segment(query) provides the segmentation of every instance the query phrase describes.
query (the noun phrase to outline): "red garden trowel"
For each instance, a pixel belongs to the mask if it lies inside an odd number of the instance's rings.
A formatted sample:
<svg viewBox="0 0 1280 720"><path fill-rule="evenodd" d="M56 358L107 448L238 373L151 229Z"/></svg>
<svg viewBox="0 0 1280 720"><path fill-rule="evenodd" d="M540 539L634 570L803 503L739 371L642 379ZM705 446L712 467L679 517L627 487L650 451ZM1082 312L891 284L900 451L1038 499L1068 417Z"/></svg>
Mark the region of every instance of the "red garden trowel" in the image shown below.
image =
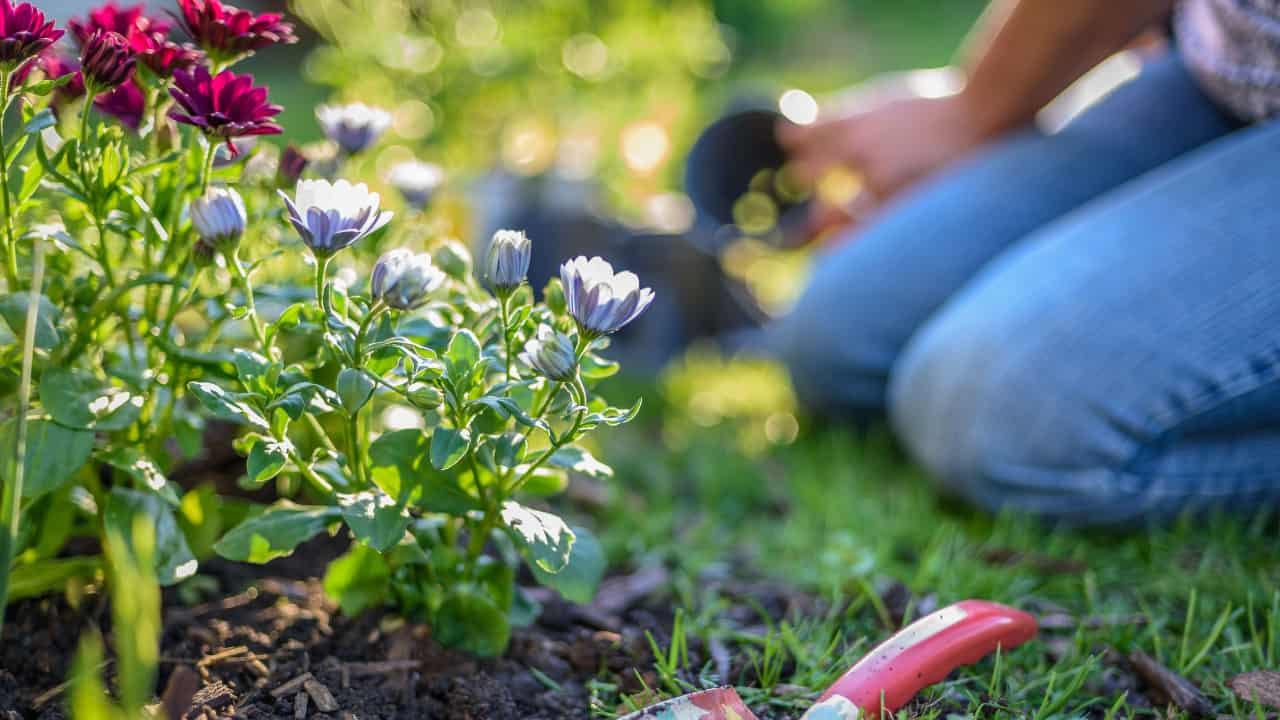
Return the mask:
<svg viewBox="0 0 1280 720"><path fill-rule="evenodd" d="M996 603L978 600L966 600L936 611L914 622L878 646L858 662L822 695L801 720L853 720L864 717L878 717L881 710L895 712L924 687L942 680L957 667L974 663L1000 648L1008 650L1029 640L1037 631L1037 622L1030 614ZM758 720L732 688L722 687L674 698L626 716L620 720Z"/></svg>

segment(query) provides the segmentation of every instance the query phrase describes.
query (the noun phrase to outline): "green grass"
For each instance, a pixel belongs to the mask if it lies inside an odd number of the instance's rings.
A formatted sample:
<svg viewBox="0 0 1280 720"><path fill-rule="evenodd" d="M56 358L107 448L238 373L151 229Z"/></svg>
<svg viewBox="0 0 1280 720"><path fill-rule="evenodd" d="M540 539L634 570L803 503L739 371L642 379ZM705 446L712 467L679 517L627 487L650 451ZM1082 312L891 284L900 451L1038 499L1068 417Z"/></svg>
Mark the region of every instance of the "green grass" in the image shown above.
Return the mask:
<svg viewBox="0 0 1280 720"><path fill-rule="evenodd" d="M618 567L658 561L673 569L682 610L675 646L659 646L658 691L669 694L719 682L710 667L682 667L684 634L746 643L756 685L739 689L753 707L796 717L812 699L779 696L774 689L793 685L820 692L889 631L879 593L894 580L905 584L917 599L934 592L940 606L968 598L986 598L1043 613L1055 608L1082 621L1075 629L1046 629L1024 647L960 671L923 694L931 704L921 717L945 717L948 711L987 717L1165 716L1165 707L1142 709L1114 686L1127 673L1114 656L1138 648L1197 683L1221 713L1244 718L1253 708L1235 699L1225 682L1237 672L1276 667L1280 628L1280 554L1274 517L1187 519L1166 527L1125 533L1055 529L1020 516L993 517L940 497L926 476L904 459L884 435L862 437L843 427L805 427L793 444L757 443L768 417L793 413L789 398L777 390L767 367L722 366L703 356L678 367L645 409L648 423L611 434L604 452L616 465L615 506L598 521L612 560ZM757 572L821 596L833 610L817 617L760 619L770 628L764 636L744 634L720 614L726 603L714 593L700 590L702 578ZM988 559L1011 549L1031 557L1013 564Z"/></svg>

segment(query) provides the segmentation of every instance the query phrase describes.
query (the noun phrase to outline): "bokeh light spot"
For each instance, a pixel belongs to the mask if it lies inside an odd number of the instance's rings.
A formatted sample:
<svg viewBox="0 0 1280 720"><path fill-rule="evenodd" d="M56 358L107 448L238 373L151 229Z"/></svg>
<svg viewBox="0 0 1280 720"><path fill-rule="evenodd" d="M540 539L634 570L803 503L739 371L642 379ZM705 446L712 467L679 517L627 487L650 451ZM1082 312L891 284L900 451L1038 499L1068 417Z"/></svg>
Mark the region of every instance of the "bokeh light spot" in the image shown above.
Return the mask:
<svg viewBox="0 0 1280 720"><path fill-rule="evenodd" d="M628 168L637 173L649 174L656 170L667 157L670 149L670 139L665 129L653 122L638 122L627 126L622 132L621 145L623 158Z"/></svg>
<svg viewBox="0 0 1280 720"><path fill-rule="evenodd" d="M817 120L819 109L816 100L808 93L799 89L791 89L784 92L779 99L779 108L782 115L792 122L799 125L809 125Z"/></svg>

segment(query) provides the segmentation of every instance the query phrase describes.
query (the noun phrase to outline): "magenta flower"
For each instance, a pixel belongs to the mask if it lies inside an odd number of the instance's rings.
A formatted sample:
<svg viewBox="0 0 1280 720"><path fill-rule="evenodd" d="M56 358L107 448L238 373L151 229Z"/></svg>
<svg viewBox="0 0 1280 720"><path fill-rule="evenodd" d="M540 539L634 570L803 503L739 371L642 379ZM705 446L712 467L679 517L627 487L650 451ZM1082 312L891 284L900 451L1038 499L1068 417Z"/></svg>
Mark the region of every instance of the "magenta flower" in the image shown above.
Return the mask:
<svg viewBox="0 0 1280 720"><path fill-rule="evenodd" d="M187 32L215 63L224 63L236 60L263 48L277 43L288 44L298 42L291 23L283 22L283 15L276 13L264 13L260 15L222 3L218 0L178 0L181 10L180 21Z"/></svg>
<svg viewBox="0 0 1280 720"><path fill-rule="evenodd" d="M169 116L175 121L196 126L208 136L226 139L233 155L239 154L230 140L236 137L282 133L282 128L270 120L283 109L267 102L268 88L253 86L253 75L238 75L226 69L213 78L205 67L199 66L192 70L177 70L174 75L175 86L169 91L180 107L170 111Z"/></svg>
<svg viewBox="0 0 1280 720"><path fill-rule="evenodd" d="M144 5L121 7L112 2L108 2L104 5L91 10L86 21L75 17L67 22L67 26L82 47L96 30L115 32L131 40L135 34L166 34L172 26L166 21L146 15Z"/></svg>
<svg viewBox="0 0 1280 720"><path fill-rule="evenodd" d="M55 29L53 21L46 21L44 13L28 2L14 6L11 0L0 0L0 69L11 72L50 46L64 34L62 30Z"/></svg>
<svg viewBox="0 0 1280 720"><path fill-rule="evenodd" d="M97 29L84 43L81 54L81 71L84 78L86 87L96 94L120 85L131 76L136 62L133 52L124 36L112 31Z"/></svg>
<svg viewBox="0 0 1280 720"><path fill-rule="evenodd" d="M94 100L94 106L98 111L115 118L131 130L137 131L143 119L145 111L145 95L134 79L130 79L112 90L99 94Z"/></svg>
<svg viewBox="0 0 1280 720"><path fill-rule="evenodd" d="M199 49L188 43L180 44L171 40L161 33L135 33L129 37L130 46L136 54L139 62L159 78L171 78L176 70L189 68L201 62L204 56Z"/></svg>

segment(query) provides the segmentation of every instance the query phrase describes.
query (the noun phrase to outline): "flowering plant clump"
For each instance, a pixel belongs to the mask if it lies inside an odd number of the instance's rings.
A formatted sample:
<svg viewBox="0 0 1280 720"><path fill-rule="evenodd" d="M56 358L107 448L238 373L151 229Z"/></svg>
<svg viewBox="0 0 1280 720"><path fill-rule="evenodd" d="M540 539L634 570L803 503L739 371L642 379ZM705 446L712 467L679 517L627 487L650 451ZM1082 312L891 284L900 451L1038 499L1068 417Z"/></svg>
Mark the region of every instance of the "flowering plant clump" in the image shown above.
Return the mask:
<svg viewBox="0 0 1280 720"><path fill-rule="evenodd" d="M568 472L599 476L611 473L581 442L596 428L627 422L639 409L611 407L590 388L619 368L599 355L612 333L642 313L653 294L599 258L570 260L537 303L526 278L533 239L513 230L495 234L482 262L425 221L423 209L445 175L437 166L419 162L397 174L410 212L397 215L360 179L304 178L310 159L291 145L272 167L273 147L246 141L282 131L265 88L229 67L251 52L294 39L291 26L278 15L254 15L211 0L182 0L179 21L204 52L169 39L167 24L134 7L102 6L70 26L81 60L50 45L62 34L32 6L0 2L0 112L14 121L0 124L0 475L0 618L8 600L126 576L166 585L192 578L210 554L258 564L288 553L319 533L342 531L353 539L350 551L326 569L324 584L348 613L383 604L432 623L436 639L480 653L501 652L511 625L536 607L515 588L516 561L523 558L535 579L578 601L589 598L604 569L599 543L537 504L566 485ZM204 429L213 422L238 426L235 446L245 457L244 488L274 490L276 500L260 508L223 500L210 488L184 489L169 473L204 450ZM349 106L335 110L332 132L347 156L366 148L386 129L385 113ZM113 557L67 554L67 543L82 536Z"/></svg>

